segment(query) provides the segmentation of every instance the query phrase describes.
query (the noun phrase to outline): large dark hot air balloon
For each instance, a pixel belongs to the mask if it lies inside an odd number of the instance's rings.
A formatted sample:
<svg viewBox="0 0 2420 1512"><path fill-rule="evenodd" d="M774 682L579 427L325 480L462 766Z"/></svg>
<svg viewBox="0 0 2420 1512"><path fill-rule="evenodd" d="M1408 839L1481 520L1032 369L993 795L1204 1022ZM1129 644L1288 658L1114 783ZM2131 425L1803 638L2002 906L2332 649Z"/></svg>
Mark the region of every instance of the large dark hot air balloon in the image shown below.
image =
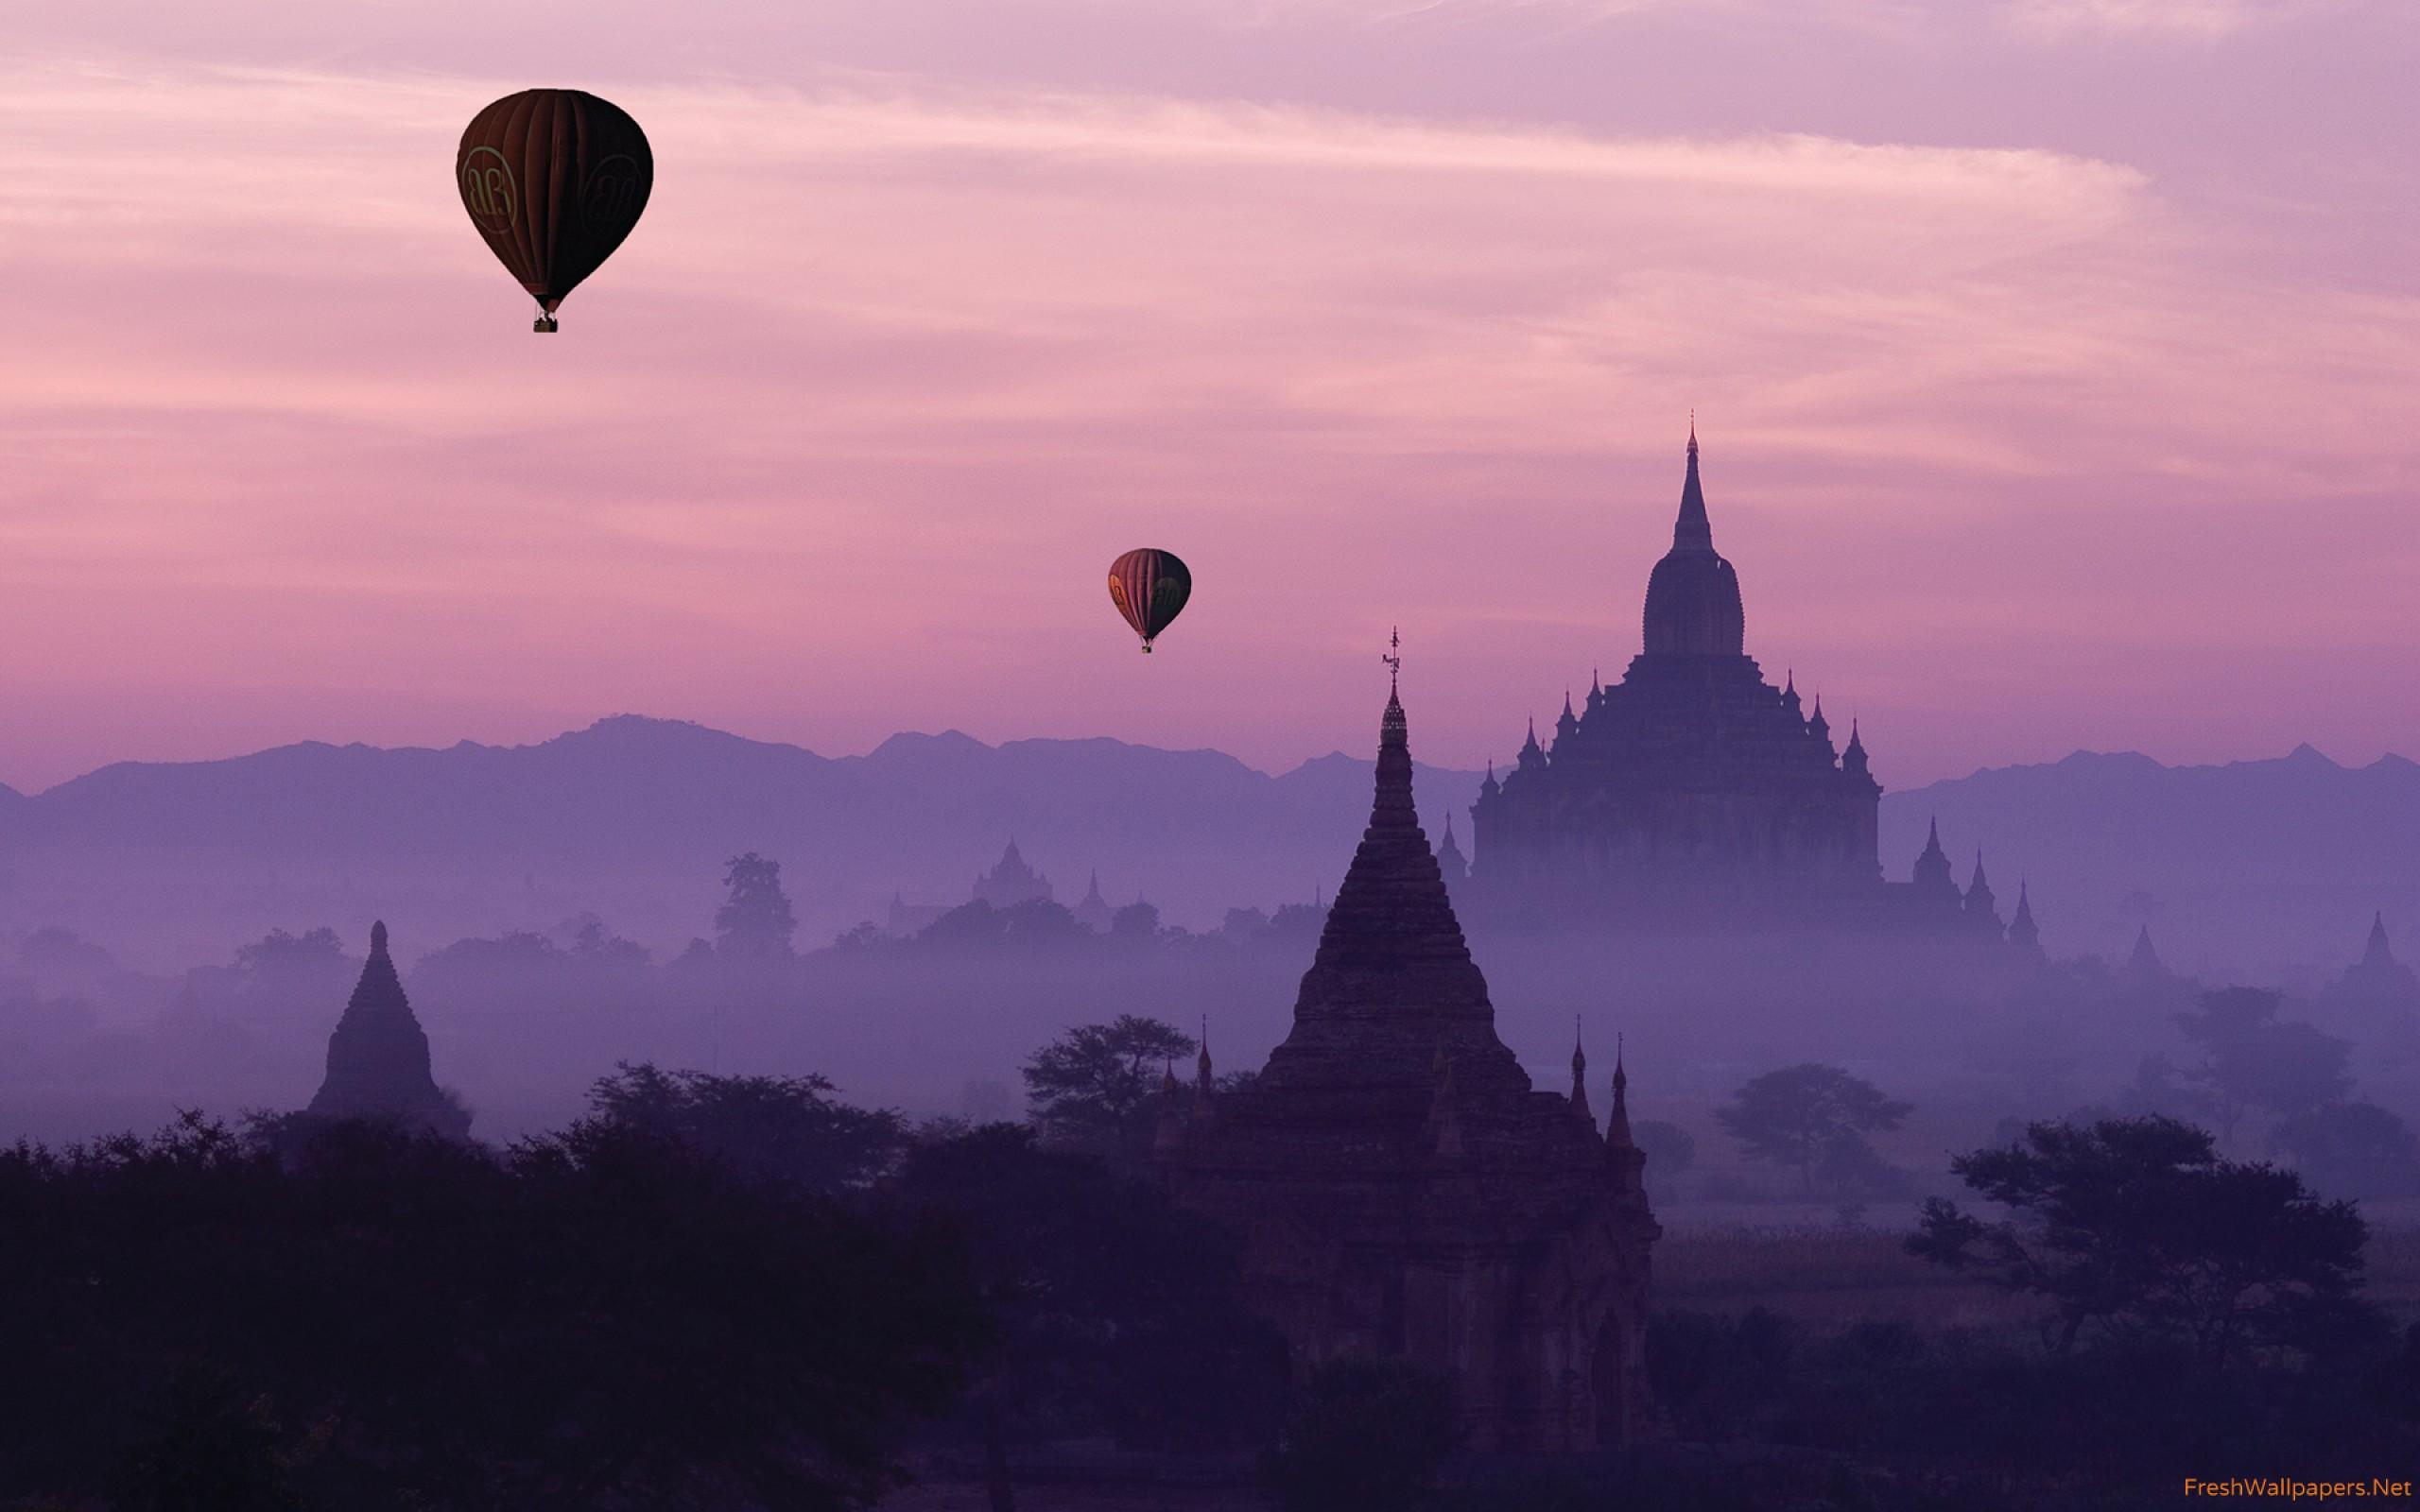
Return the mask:
<svg viewBox="0 0 2420 1512"><path fill-rule="evenodd" d="M1119 612L1142 638L1142 651L1150 653L1153 640L1177 617L1190 597L1191 576L1184 562L1168 551L1146 548L1126 552L1110 566L1109 593Z"/></svg>
<svg viewBox="0 0 2420 1512"><path fill-rule="evenodd" d="M652 189L652 155L645 134L630 115L602 98L575 90L533 89L499 99L476 113L460 139L456 169L458 187L474 224L505 266L540 303L535 331L555 331L554 313L562 300L621 244L636 223Z"/></svg>

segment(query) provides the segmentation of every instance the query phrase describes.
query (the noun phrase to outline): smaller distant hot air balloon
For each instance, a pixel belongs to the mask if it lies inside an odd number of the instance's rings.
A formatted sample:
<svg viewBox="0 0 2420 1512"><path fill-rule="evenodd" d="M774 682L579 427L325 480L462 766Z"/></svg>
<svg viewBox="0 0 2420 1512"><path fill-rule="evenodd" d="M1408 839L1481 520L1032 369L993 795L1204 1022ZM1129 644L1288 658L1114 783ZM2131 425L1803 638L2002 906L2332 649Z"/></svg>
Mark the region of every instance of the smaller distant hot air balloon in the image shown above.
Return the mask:
<svg viewBox="0 0 2420 1512"><path fill-rule="evenodd" d="M493 101L466 127L458 150L456 176L463 205L490 249L540 304L533 330L553 333L560 302L622 244L639 218L650 194L653 163L647 137L632 117L604 99L575 90L533 89Z"/></svg>
<svg viewBox="0 0 2420 1512"><path fill-rule="evenodd" d="M1109 592L1115 608L1142 639L1141 650L1148 655L1152 649L1152 642L1180 613L1191 595L1191 576L1184 563L1170 552L1153 548L1128 551L1112 564L1109 575Z"/></svg>

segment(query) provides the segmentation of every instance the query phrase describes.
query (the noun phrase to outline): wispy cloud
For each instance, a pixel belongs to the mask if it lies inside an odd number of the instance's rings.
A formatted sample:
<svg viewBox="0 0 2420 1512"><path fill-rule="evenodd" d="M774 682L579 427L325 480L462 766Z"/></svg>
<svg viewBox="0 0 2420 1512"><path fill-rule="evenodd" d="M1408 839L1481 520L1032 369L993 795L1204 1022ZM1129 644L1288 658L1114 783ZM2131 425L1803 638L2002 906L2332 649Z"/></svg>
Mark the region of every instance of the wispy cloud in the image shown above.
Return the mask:
<svg viewBox="0 0 2420 1512"><path fill-rule="evenodd" d="M0 77L0 318L31 359L0 368L0 673L228 682L233 666L426 709L508 682L566 706L705 714L831 745L917 722L899 688L992 734L1111 729L1294 757L1335 713L1332 688L1265 669L1353 655L1374 604L1417 602L1472 650L1433 726L1445 752L1502 714L1501 667L1600 631L1609 666L1628 650L1636 581L1664 525L1681 418L1700 408L1772 633L1857 646L1877 685L1944 676L1936 599L1908 587L2057 566L2100 530L2077 501L2155 512L2409 488L2420 301L2241 272L2215 229L2177 211L2137 168L2076 153L1852 141L1806 133L1592 131L1477 119L831 73L785 86L597 77L653 134L660 183L640 230L543 341L454 203L447 169L461 121L510 80L331 69L24 68ZM1012 675L1083 660L1103 631L1092 558L1167 533L1204 576L1187 643L1202 680L1127 685ZM2293 610L2169 604L2180 638ZM1813 588L1858 596L1858 614L1823 628ZM2368 601L2374 553L2335 600ZM1338 557L1357 563L1354 593L1333 592Z"/></svg>
<svg viewBox="0 0 2420 1512"><path fill-rule="evenodd" d="M2098 37L2173 38L2210 41L2228 37L2265 24L2295 19L2342 6L2342 0L2006 0L2006 18L2013 30L2048 42Z"/></svg>

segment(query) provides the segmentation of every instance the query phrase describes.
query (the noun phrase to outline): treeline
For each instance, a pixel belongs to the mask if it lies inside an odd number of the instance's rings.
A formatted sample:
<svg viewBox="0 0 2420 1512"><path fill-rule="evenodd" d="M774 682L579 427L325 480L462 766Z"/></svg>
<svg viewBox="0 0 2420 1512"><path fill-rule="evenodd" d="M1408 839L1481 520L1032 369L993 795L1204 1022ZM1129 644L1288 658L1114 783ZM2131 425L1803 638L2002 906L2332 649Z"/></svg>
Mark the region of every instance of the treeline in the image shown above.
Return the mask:
<svg viewBox="0 0 2420 1512"><path fill-rule="evenodd" d="M0 1505L152 1512L289 1508L833 1508L868 1504L902 1478L906 1450L936 1435L982 1445L997 1466L1022 1439L1108 1435L1129 1444L1192 1450L1265 1442L1286 1400L1283 1348L1239 1303L1232 1244L1150 1186L1014 1125L911 1128L895 1114L847 1106L821 1077L719 1076L635 1065L596 1083L586 1115L559 1132L499 1149L289 1113L226 1124L193 1112L156 1135L0 1152L0 1327L11 1366L0 1375Z"/></svg>
<svg viewBox="0 0 2420 1512"><path fill-rule="evenodd" d="M2289 1170L2226 1156L2212 1132L2160 1115L2035 1123L1952 1162L1967 1199L1927 1202L1907 1251L2019 1301L2020 1323L1876 1321L1826 1329L1770 1313L1660 1312L1648 1335L1655 1427L1642 1451L1541 1468L1459 1455L1448 1383L1399 1363L1346 1357L1294 1373L1280 1339L1243 1305L1233 1236L1167 1201L1142 1157L1170 1074L1198 1075L1199 1042L1171 1024L1132 1015L1067 1031L1024 1061L1029 1120L975 1125L852 1106L821 1076L722 1075L626 1064L593 1085L581 1118L501 1149L292 1114L182 1118L156 1135L0 1153L0 1504L46 1512L455 1508L842 1508L874 1503L925 1451L986 1468L992 1506L1015 1506L1020 1455L1037 1444L1098 1439L1162 1455L1257 1453L1269 1494L1301 1512L1552 1512L1612 1503L1644 1508L2152 1506L2172 1501L2174 1477L2221 1464L2360 1478L2408 1464L2420 1446L2420 1333L2362 1298L2364 1220ZM1731 1133L1803 1180L1823 1182L1825 1158L1907 1108L1838 1069L1804 1065L1753 1079L1726 1108Z"/></svg>

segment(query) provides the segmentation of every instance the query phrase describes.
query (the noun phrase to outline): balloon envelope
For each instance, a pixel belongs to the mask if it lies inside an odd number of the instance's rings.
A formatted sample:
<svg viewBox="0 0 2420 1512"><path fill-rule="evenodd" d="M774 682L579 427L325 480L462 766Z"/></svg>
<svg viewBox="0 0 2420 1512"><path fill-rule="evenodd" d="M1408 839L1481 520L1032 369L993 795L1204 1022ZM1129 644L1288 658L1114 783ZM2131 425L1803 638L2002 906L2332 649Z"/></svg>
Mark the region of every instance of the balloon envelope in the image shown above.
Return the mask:
<svg viewBox="0 0 2420 1512"><path fill-rule="evenodd" d="M1151 547L1123 553L1110 567L1109 591L1115 607L1142 638L1144 651L1150 652L1152 640L1173 621L1190 597L1191 580L1188 569L1174 554Z"/></svg>
<svg viewBox="0 0 2420 1512"><path fill-rule="evenodd" d="M606 100L576 90L533 89L499 99L478 112L462 134L457 160L457 182L466 210L490 249L548 315L624 241L637 221L651 190L653 159L646 136L632 117Z"/></svg>

